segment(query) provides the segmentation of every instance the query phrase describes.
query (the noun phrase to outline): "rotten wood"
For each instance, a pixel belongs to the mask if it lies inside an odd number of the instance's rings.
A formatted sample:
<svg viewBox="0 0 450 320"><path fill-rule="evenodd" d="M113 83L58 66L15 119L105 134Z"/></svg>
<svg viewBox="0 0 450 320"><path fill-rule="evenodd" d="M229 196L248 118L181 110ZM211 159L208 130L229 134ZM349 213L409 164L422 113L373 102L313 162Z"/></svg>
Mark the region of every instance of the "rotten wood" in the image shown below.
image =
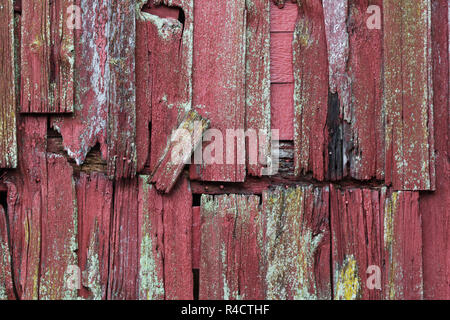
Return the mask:
<svg viewBox="0 0 450 320"><path fill-rule="evenodd" d="M267 270L265 277L267 289L266 290L266 299L331 299L330 248L329 193L328 187L320 188L315 188L311 185L294 187L286 189L279 187L272 191L264 191L263 196L263 211L265 215L264 241L266 266Z"/></svg>
<svg viewBox="0 0 450 320"><path fill-rule="evenodd" d="M389 0L383 2L384 10L384 50L384 98L386 125L386 147L385 180L388 185L392 184L396 190L434 190L435 186L433 115L432 101L433 97L431 42L431 0L406 1Z"/></svg>
<svg viewBox="0 0 450 320"><path fill-rule="evenodd" d="M245 129L249 134L251 130L255 136L254 141L246 141L247 167L247 175L260 176L264 175L263 168L270 165L271 147L271 125L270 74L270 1L262 0L246 0L246 24L247 28L246 33L246 76L245 81L246 91L245 95L246 99L245 106Z"/></svg>
<svg viewBox="0 0 450 320"><path fill-rule="evenodd" d="M15 38L14 31L15 21L13 7L13 0L2 0L0 3L0 18L3 22L0 28L0 73L2 76L0 83L0 168L17 168L17 152L16 129L16 81L15 58Z"/></svg>
<svg viewBox="0 0 450 320"><path fill-rule="evenodd" d="M385 187L380 190L374 189L357 189L351 188L343 190L336 189L332 185L330 205L331 211L334 298L347 300L364 299L423 299L422 257L421 216L418 209L418 193L410 192L395 192L388 195Z"/></svg>
<svg viewBox="0 0 450 320"><path fill-rule="evenodd" d="M107 139L108 157L107 161L108 169L108 175L117 179L122 178L131 178L135 176L136 172L136 148L135 144L136 132L136 102L135 75L135 52L136 30L135 24L136 18L136 4L134 0L118 1L109 2L108 13L110 11L108 36L109 36L108 46L109 52L108 60L110 71L107 85L108 87L108 114Z"/></svg>
<svg viewBox="0 0 450 320"><path fill-rule="evenodd" d="M88 174L82 172L76 182L76 189L78 216L78 264L80 268L82 279L82 285L78 294L83 298L97 300L106 299L109 267L109 254L110 232L111 215L112 211L113 183L107 178L105 174L95 172Z"/></svg>
<svg viewBox="0 0 450 320"><path fill-rule="evenodd" d="M165 149L161 158L154 168L151 181L155 184L156 189L165 193L169 193L172 189L186 164L190 161L192 155L195 149L201 144L203 135L209 126L209 122L201 117L195 110L188 111L185 117L177 129L171 134L169 147Z"/></svg>
<svg viewBox="0 0 450 320"><path fill-rule="evenodd" d="M74 4L74 0L67 0L55 1L45 0L43 1L23 1L21 14L22 24L21 67L21 112L32 113L65 113L73 111L74 99L74 36L75 23L71 18L72 12L68 9ZM73 25L67 21L73 21Z"/></svg>
<svg viewBox="0 0 450 320"><path fill-rule="evenodd" d="M264 277L261 251L262 231L261 225L262 219L259 207L259 197L255 196L231 195L211 196L203 195L201 201L201 221L200 284L199 296L201 300L216 299L232 300L237 299L264 299Z"/></svg>
<svg viewBox="0 0 450 320"><path fill-rule="evenodd" d="M0 207L0 300L14 300L15 298L12 278L11 265L11 257L9 245L9 240L7 226L7 218L5 210L1 204Z"/></svg>
<svg viewBox="0 0 450 320"><path fill-rule="evenodd" d="M432 1L432 30L433 74L434 92L433 96L436 162L436 192L421 194L419 204L423 222L422 234L423 238L423 260L424 299L445 300L450 299L450 239L449 235L450 225L450 196L450 172L448 139L449 135L449 65L449 33L443 32L448 26L450 15L448 0Z"/></svg>
<svg viewBox="0 0 450 320"><path fill-rule="evenodd" d="M294 96L294 112L295 174L299 175L312 172L315 179L320 181L324 180L328 165L328 153L326 147L328 143L328 132L324 129L329 125L327 117L328 105L328 58L323 8L320 0L306 0L299 3L299 15L294 33L293 50L294 77L295 81ZM329 174L332 178L337 178L334 174L335 170L333 161L329 161L331 170Z"/></svg>
<svg viewBox="0 0 450 320"><path fill-rule="evenodd" d="M211 126L210 135L206 136L203 153L203 165L195 165L195 173L191 177L198 177L204 181L218 181L241 182L245 180L245 151L239 151L236 158L236 150L241 146L246 146L243 136L233 137L232 131L245 128L245 108L241 107L245 104L245 65L246 31L245 0L231 1L216 3L205 0L198 0L195 4L194 12L195 16L194 41L193 104L200 114L211 121ZM230 149L228 162L226 149ZM233 143L224 143L230 138ZM227 129L231 134L227 140ZM237 139L238 148L234 147ZM234 158L230 150L234 150Z"/></svg>

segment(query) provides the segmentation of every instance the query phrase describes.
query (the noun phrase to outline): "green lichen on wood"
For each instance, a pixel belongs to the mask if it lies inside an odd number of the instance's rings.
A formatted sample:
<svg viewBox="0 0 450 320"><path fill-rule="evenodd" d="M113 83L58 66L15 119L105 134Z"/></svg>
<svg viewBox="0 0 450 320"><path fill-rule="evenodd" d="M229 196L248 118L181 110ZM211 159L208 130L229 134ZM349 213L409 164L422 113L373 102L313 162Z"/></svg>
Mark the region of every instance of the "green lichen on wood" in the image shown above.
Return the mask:
<svg viewBox="0 0 450 320"><path fill-rule="evenodd" d="M335 286L334 299L339 300L355 300L361 298L361 288L362 284L359 275L359 267L353 255L350 255L345 257L345 258L341 265L336 266L334 278L334 282Z"/></svg>

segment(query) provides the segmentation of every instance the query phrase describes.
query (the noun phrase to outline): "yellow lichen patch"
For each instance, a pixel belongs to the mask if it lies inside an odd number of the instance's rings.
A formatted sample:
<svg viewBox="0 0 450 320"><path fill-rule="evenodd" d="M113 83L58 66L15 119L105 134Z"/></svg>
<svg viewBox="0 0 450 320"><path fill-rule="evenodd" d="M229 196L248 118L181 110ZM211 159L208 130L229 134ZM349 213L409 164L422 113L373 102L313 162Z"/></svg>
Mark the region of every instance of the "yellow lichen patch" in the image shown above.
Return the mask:
<svg viewBox="0 0 450 320"><path fill-rule="evenodd" d="M335 300L355 300L360 298L361 282L359 276L359 272L357 263L353 255L351 255L346 257L343 263L340 267L338 266L335 276Z"/></svg>

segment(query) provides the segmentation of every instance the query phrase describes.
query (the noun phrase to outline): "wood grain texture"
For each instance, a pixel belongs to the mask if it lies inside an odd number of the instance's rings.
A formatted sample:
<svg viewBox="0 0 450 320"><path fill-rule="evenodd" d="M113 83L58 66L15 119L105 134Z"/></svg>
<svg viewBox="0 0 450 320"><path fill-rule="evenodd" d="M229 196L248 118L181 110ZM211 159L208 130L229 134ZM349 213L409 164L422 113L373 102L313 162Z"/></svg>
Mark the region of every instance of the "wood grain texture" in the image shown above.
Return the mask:
<svg viewBox="0 0 450 320"><path fill-rule="evenodd" d="M310 185L293 187L287 189L279 187L272 191L264 191L263 196L263 211L265 216L264 243L267 272L265 276L266 286L266 298L278 300L291 299L331 299L330 248L329 194L328 188L315 188Z"/></svg>
<svg viewBox="0 0 450 320"><path fill-rule="evenodd" d="M138 211L138 178L132 179L122 179L115 182L113 209L112 217L109 256L110 256L109 265L108 291L107 298L111 300L134 300L138 298L139 286L138 279L139 257L138 226L139 228Z"/></svg>
<svg viewBox="0 0 450 320"><path fill-rule="evenodd" d="M271 33L271 52L270 57L271 83L290 83L294 82L293 59L292 61L293 53L293 44L294 32L283 33Z"/></svg>
<svg viewBox="0 0 450 320"><path fill-rule="evenodd" d="M21 15L22 23L21 82L21 112L40 113L64 113L73 111L74 97L74 41L73 30L67 22L72 14L67 10L75 1L69 0L54 1L46 0L44 1L23 1Z"/></svg>
<svg viewBox="0 0 450 320"><path fill-rule="evenodd" d="M135 78L135 51L136 29L135 25L136 17L136 2L132 0L119 1L121 2L114 1L109 3L109 11L110 15L108 37L109 35L109 54L108 61L110 68L110 73L107 84L109 89L108 104L108 118L107 137L108 157L107 161L108 167L108 176L116 178L132 178L136 173L136 148L135 144L136 126L136 101Z"/></svg>
<svg viewBox="0 0 450 320"><path fill-rule="evenodd" d="M146 62L149 67L147 79L148 87L150 98L150 105L139 102L138 106L143 109L143 116L150 110L151 114L151 136L149 136L148 119L139 119L140 130L137 142L143 141L144 146L148 145L150 139L151 150L150 159L146 159L149 151L142 148L139 155L140 162L138 167L142 168L146 160L150 160L150 170L155 170L165 156L170 145L172 132L179 126L192 106L192 70L193 48L193 30L194 16L192 0L179 0L177 1L155 1L166 5L175 6L182 10L185 18L184 23L170 17L166 18L158 16L156 12L149 10L155 14L144 11L138 15L139 24L145 24L147 27L141 27L147 38L142 40L147 41L148 51L148 57ZM162 7L168 10L171 7Z"/></svg>
<svg viewBox="0 0 450 320"><path fill-rule="evenodd" d="M62 135L64 148L69 156L76 161L77 165L83 164L89 151L98 143L100 147L103 160L108 158L107 140L108 120L108 99L110 90L108 81L110 77L109 48L109 40L108 35L110 22L108 10L109 0L78 0L77 4L81 9L82 30L75 30L75 39L74 43L75 53L75 105L73 117L56 117L52 119L52 127Z"/></svg>
<svg viewBox="0 0 450 320"><path fill-rule="evenodd" d="M262 231L261 227L262 219L259 208L259 197L255 196L231 195L211 196L203 195L201 201L201 217L202 221L201 230L200 275L200 289L199 296L200 300L217 299L221 300L252 299L264 299L264 282L262 254L260 244L262 240Z"/></svg>
<svg viewBox="0 0 450 320"><path fill-rule="evenodd" d="M382 8L382 1L355 0L349 2L349 14L348 18L350 22L348 35L349 41L348 76L351 82L351 97L347 118L351 120L344 125L344 149L345 155L348 159L350 169L347 175L358 180L369 180L373 179L384 180L384 118L382 102L382 62L383 34L382 30L370 29L366 26L370 15L367 11L368 5L376 5Z"/></svg>
<svg viewBox="0 0 450 320"><path fill-rule="evenodd" d="M15 298L13 286L11 267L11 255L9 245L9 240L7 226L7 221L8 219L6 215L5 209L0 204L0 300L14 300Z"/></svg>
<svg viewBox="0 0 450 320"><path fill-rule="evenodd" d="M47 189L46 198L47 208L42 212L41 219L41 245L39 291L39 299L46 300L50 300L73 299L77 297L77 290L67 287L67 281L70 275L70 270L69 266L76 266L78 262L76 253L78 249L77 236L77 206L75 190L75 185L72 176L73 170L64 157L53 154L47 154Z"/></svg>
<svg viewBox="0 0 450 320"><path fill-rule="evenodd" d="M328 145L328 131L326 133L328 104L328 57L323 10L321 1L313 0L302 1L296 26L293 44L294 52L293 56L295 87L294 92L294 111L295 173L297 175L305 174L309 172L313 173L314 178L320 181L324 180L328 162L326 146Z"/></svg>
<svg viewBox="0 0 450 320"><path fill-rule="evenodd" d="M13 0L2 0L0 3L0 18L3 22L0 28L0 73L2 76L0 83L0 168L17 168L17 152L16 129L16 87L15 83L16 79L14 45L14 21Z"/></svg>
<svg viewBox="0 0 450 320"><path fill-rule="evenodd" d="M423 299L421 216L418 209L418 193L408 192L396 192L388 194L386 188L380 190L368 189L351 189L339 190L332 186L330 202L331 212L334 298L346 300L363 299ZM368 283L373 283L373 279L368 277L374 273L368 268L375 265L381 271L379 280L381 285L379 289L369 287Z"/></svg>
<svg viewBox="0 0 450 320"><path fill-rule="evenodd" d="M151 180L155 185L156 189L165 193L170 193L186 164L190 163L190 160L196 148L201 144L203 135L209 126L209 121L203 118L194 110L189 110L186 114L179 126L170 136L170 145L166 147L158 163L156 163L153 171Z"/></svg>
<svg viewBox="0 0 450 320"><path fill-rule="evenodd" d="M433 80L434 86L433 104L434 108L434 117L436 161L436 192L421 194L419 204L423 222L423 228L422 233L423 237L424 289L424 299L450 299L450 239L449 235L450 225L450 213L448 209L450 205L450 170L448 140L449 132L449 47L449 33L442 31L448 29L450 11L447 0L432 1Z"/></svg>
<svg viewBox="0 0 450 320"><path fill-rule="evenodd" d="M15 285L20 300L39 299L39 274L41 250L41 233L42 217L47 209L47 174L46 147L47 119L43 117L18 117L18 149L23 151L18 154L19 158L17 171L7 176L6 181L8 189L8 195L7 200L10 232L11 236L11 251Z"/></svg>
<svg viewBox="0 0 450 320"><path fill-rule="evenodd" d="M245 6L245 0L231 1L216 3L205 0L199 0L195 3L194 54L193 91L193 104L201 115L211 121L211 129L216 129L220 131L225 140L226 130L245 129L245 123L245 77L246 27ZM220 155L215 155L216 159L209 159L208 163L196 166L195 170L197 175L204 181L219 181L242 182L245 178L245 159L242 165L235 160L230 163L226 163L226 154L227 144L224 143L223 151L217 149L215 153L222 153L223 161L219 161ZM237 138L238 145L245 143L241 138ZM245 151L238 156L245 158ZM214 140L214 137L209 137L209 141ZM227 146L230 150L234 146ZM215 147L209 145L210 149Z"/></svg>
<svg viewBox="0 0 450 320"><path fill-rule="evenodd" d="M435 186L433 115L432 101L433 97L431 43L431 1L427 0L413 1L390 1L383 1L384 9L384 29L390 32L384 32L384 97L386 124L386 184L392 184L396 190L433 190Z"/></svg>
<svg viewBox="0 0 450 320"><path fill-rule="evenodd" d="M269 1L263 0L246 0L246 23L247 27L246 34L246 77L245 84L246 88L245 117L245 128L247 132L253 131L258 135L256 140L246 142L247 148L247 174L255 176L263 176L263 167L270 166L271 146L271 118L270 79L270 5Z"/></svg>
<svg viewBox="0 0 450 320"><path fill-rule="evenodd" d="M82 276L82 285L79 294L82 298L97 300L106 299L109 267L109 257L110 225L111 221L113 190L113 183L103 173L94 173L89 174L81 173L75 184L77 198L78 220L78 263Z"/></svg>

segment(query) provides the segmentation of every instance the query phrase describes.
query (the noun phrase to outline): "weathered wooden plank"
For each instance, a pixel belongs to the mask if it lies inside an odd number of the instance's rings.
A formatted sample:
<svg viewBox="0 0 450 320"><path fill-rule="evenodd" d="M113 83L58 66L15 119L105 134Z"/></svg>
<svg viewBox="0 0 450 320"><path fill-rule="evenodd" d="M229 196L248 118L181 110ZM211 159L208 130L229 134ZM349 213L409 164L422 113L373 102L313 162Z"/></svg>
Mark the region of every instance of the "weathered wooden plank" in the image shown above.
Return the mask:
<svg viewBox="0 0 450 320"><path fill-rule="evenodd" d="M77 237L77 206L74 182L72 176L73 170L65 158L59 155L51 154L47 154L47 172L48 176L47 185L47 208L43 212L41 218L41 255L40 262L39 299L50 300L73 299L77 297L77 289L67 287L67 281L72 274L70 272L70 266L77 266L77 256L76 251L78 250Z"/></svg>
<svg viewBox="0 0 450 320"><path fill-rule="evenodd" d="M192 268L195 269L200 269L200 259L201 237L201 207L197 206L196 206L192 208L193 215L192 234Z"/></svg>
<svg viewBox="0 0 450 320"><path fill-rule="evenodd" d="M423 247L424 299L450 299L450 238L448 234L450 229L450 196L450 175L448 139L449 133L449 110L448 106L449 96L449 34L439 31L449 29L450 12L447 0L432 1L433 80L434 86L434 93L433 97L436 159L436 189L434 193L421 194L419 204L423 222Z"/></svg>
<svg viewBox="0 0 450 320"><path fill-rule="evenodd" d="M41 233L42 217L47 209L47 174L46 147L47 119L43 117L18 117L18 148L19 152L18 170L5 177L8 188L8 211L11 240L12 261L15 285L19 298L23 300L39 299L39 274L41 250Z"/></svg>
<svg viewBox="0 0 450 320"><path fill-rule="evenodd" d="M315 0L306 0L299 4L299 16L294 34L293 46L294 50L293 57L295 86L294 95L294 108L295 116L294 131L295 153L295 174L298 175L312 172L315 179L320 181L324 179L328 161L326 145L328 145L327 138L328 134L324 128L328 125L327 121L328 101L328 58L323 9L321 1Z"/></svg>
<svg viewBox="0 0 450 320"><path fill-rule="evenodd" d="M73 85L74 65L74 42L73 29L67 21L71 21L72 12L67 9L74 4L73 0L52 1L46 0L44 1L23 1L22 6L22 12L21 16L22 22L21 85L21 112L42 113L64 113L73 111L74 95Z"/></svg>
<svg viewBox="0 0 450 320"><path fill-rule="evenodd" d="M74 86L75 94L75 105L73 117L52 118L52 126L62 135L64 148L69 156L75 160L78 165L82 164L91 148L99 143L103 158L107 159L108 98L109 90L108 80L110 76L110 63L108 62L109 42L108 34L110 22L108 14L108 0L78 0L77 4L81 9L81 30L75 30L75 39L74 43L75 53L75 82Z"/></svg>
<svg viewBox="0 0 450 320"><path fill-rule="evenodd" d="M292 31L289 33L272 33L270 41L271 45L270 56L270 61L271 83L290 83L294 82L293 60L293 39L294 35Z"/></svg>
<svg viewBox="0 0 450 320"><path fill-rule="evenodd" d="M279 138L281 141L286 140L294 140L294 83L287 84L271 84L271 129L279 129Z"/></svg>
<svg viewBox="0 0 450 320"><path fill-rule="evenodd" d="M134 300L138 298L139 285L138 282L139 254L139 244L138 239L139 235L138 206L138 178L133 179L122 179L115 182L114 199L113 205L112 224L109 253L110 257L109 267L108 290L107 298L111 300Z"/></svg>
<svg viewBox="0 0 450 320"><path fill-rule="evenodd" d="M164 274L164 235L163 212L164 209L162 197L157 194L156 190L150 183L150 177L146 176L139 176L138 218L139 238L138 236L139 254L139 273L138 277L139 289L139 300L163 300L165 297Z"/></svg>
<svg viewBox="0 0 450 320"><path fill-rule="evenodd" d="M247 132L251 131L256 134L257 140L247 141L247 174L260 177L263 173L263 168L270 164L271 146L271 133L270 68L270 2L265 0L246 0L246 23L247 27L246 34L246 78L245 128Z"/></svg>
<svg viewBox="0 0 450 320"><path fill-rule="evenodd" d="M150 105L140 101L138 107L143 109L144 117L150 109L151 115L151 137L149 136L148 119L140 119L140 126L144 126L139 130L138 142L145 146L139 149L139 167L142 168L146 161L150 160L150 171L155 170L165 156L170 145L172 132L182 121L192 106L192 77L193 43L193 28L194 16L192 0L178 0L176 1L153 1L153 3L174 6L172 10L182 10L184 17L184 22L168 17L161 17L156 14L163 14L150 5L150 10L142 12L138 15L138 19L142 36L146 36L148 50L147 64L149 69L141 71L143 80L148 82L148 89L151 95L147 99ZM148 149L144 148L149 145L151 139L151 150L150 159L148 159ZM172 7L161 7L168 10Z"/></svg>
<svg viewBox="0 0 450 320"><path fill-rule="evenodd" d="M270 28L271 32L292 32L294 31L297 18L298 14L298 6L293 1L285 4L281 10L274 2L271 2L270 7L270 14L271 26Z"/></svg>
<svg viewBox="0 0 450 320"><path fill-rule="evenodd" d="M136 125L136 111L135 72L135 50L136 30L135 26L136 14L136 3L132 0L119 1L121 2L114 1L109 3L108 10L110 14L109 21L109 54L108 61L110 68L110 72L108 84L109 89L108 102L108 120L107 135L108 157L108 176L118 178L129 178L134 176L136 172L136 149L135 145Z"/></svg>
<svg viewBox="0 0 450 320"><path fill-rule="evenodd" d="M83 276L82 281L83 286L80 289L79 293L81 297L95 300L106 299L108 278L109 259L110 224L112 209L113 183L104 174L92 172L91 174L81 173L75 184L76 189L78 216L78 259L80 270Z"/></svg>
<svg viewBox="0 0 450 320"><path fill-rule="evenodd" d="M434 154L433 131L433 115L432 104L433 88L431 74L432 65L431 60L431 0L407 1L396 1L390 0L383 2L384 8L384 29L390 31L384 33L384 101L386 116L386 184L392 184L396 190L434 190Z"/></svg>
<svg viewBox="0 0 450 320"><path fill-rule="evenodd" d="M267 272L265 279L267 287L266 294L267 299L331 299L330 248L329 201L329 192L327 187L321 188L315 188L311 186L301 186L285 189L279 187L272 191L264 191L263 196L263 211L266 219L264 243Z"/></svg>
<svg viewBox="0 0 450 320"><path fill-rule="evenodd" d="M2 0L0 3L0 18L3 22L0 27L0 73L2 76L0 83L0 168L16 168L17 164L16 118L16 87L15 83L16 79L15 68L14 39L14 21L13 0Z"/></svg>
<svg viewBox="0 0 450 320"><path fill-rule="evenodd" d="M351 300L356 299L419 299L423 298L421 218L418 209L418 194L409 192L395 192L390 195L386 193L386 189L377 190L371 189L353 189L339 190L332 187L331 192L331 216L332 234L334 298Z"/></svg>
<svg viewBox="0 0 450 320"><path fill-rule="evenodd" d="M199 0L195 2L194 55L193 88L194 93L193 103L200 114L211 121L211 128L219 130L225 142L227 130L230 130L230 141L233 136L232 131L245 128L245 108L241 107L245 104L245 37L246 33L245 0L227 1L216 3L205 0ZM215 150L215 156L210 153L222 142L215 141L203 150L206 155L202 165L198 165L196 170L201 179L207 181L219 181L242 182L245 178L245 151L232 154L235 143L231 145L223 143L223 148ZM210 131L212 135L207 142L218 139L219 132ZM246 144L241 136L236 139L238 146ZM227 148L231 150L228 154L230 159L227 164Z"/></svg>
<svg viewBox="0 0 450 320"><path fill-rule="evenodd" d="M348 159L350 170L349 175L353 178L360 180L369 180L375 178L379 180L384 180L384 116L382 108L382 59L383 35L382 30L370 29L366 25L371 14L366 12L369 5L375 5L382 8L382 1L352 0L349 4L349 18L351 22L349 30L349 38L350 54L348 60L348 72L351 83L351 100L349 108L350 114L346 115L346 119L350 118L350 122L346 122L344 129L344 151Z"/></svg>
<svg viewBox="0 0 450 320"><path fill-rule="evenodd" d="M182 177L175 186L171 194L162 196L163 204L164 242L164 274L165 298L169 300L193 300L193 294L192 252L192 195L190 191L189 181L186 177Z"/></svg>
<svg viewBox="0 0 450 320"><path fill-rule="evenodd" d="M197 147L201 144L203 135L209 126L209 121L203 118L194 110L190 110L186 114L178 128L171 134L170 141L170 145L164 150L161 158L154 168L151 181L155 184L156 189L165 193L169 193L172 189L186 164L190 163L191 157Z"/></svg>
<svg viewBox="0 0 450 320"><path fill-rule="evenodd" d="M11 257L9 245L7 225L7 218L6 213L2 205L0 205L0 300L13 300L15 297L13 287L11 267Z"/></svg>
<svg viewBox="0 0 450 320"><path fill-rule="evenodd" d="M203 195L201 201L201 217L202 221L201 234L200 291L199 296L201 300L206 299L264 299L264 280L262 254L260 245L262 240L261 217L259 207L259 196L232 195L212 196Z"/></svg>

